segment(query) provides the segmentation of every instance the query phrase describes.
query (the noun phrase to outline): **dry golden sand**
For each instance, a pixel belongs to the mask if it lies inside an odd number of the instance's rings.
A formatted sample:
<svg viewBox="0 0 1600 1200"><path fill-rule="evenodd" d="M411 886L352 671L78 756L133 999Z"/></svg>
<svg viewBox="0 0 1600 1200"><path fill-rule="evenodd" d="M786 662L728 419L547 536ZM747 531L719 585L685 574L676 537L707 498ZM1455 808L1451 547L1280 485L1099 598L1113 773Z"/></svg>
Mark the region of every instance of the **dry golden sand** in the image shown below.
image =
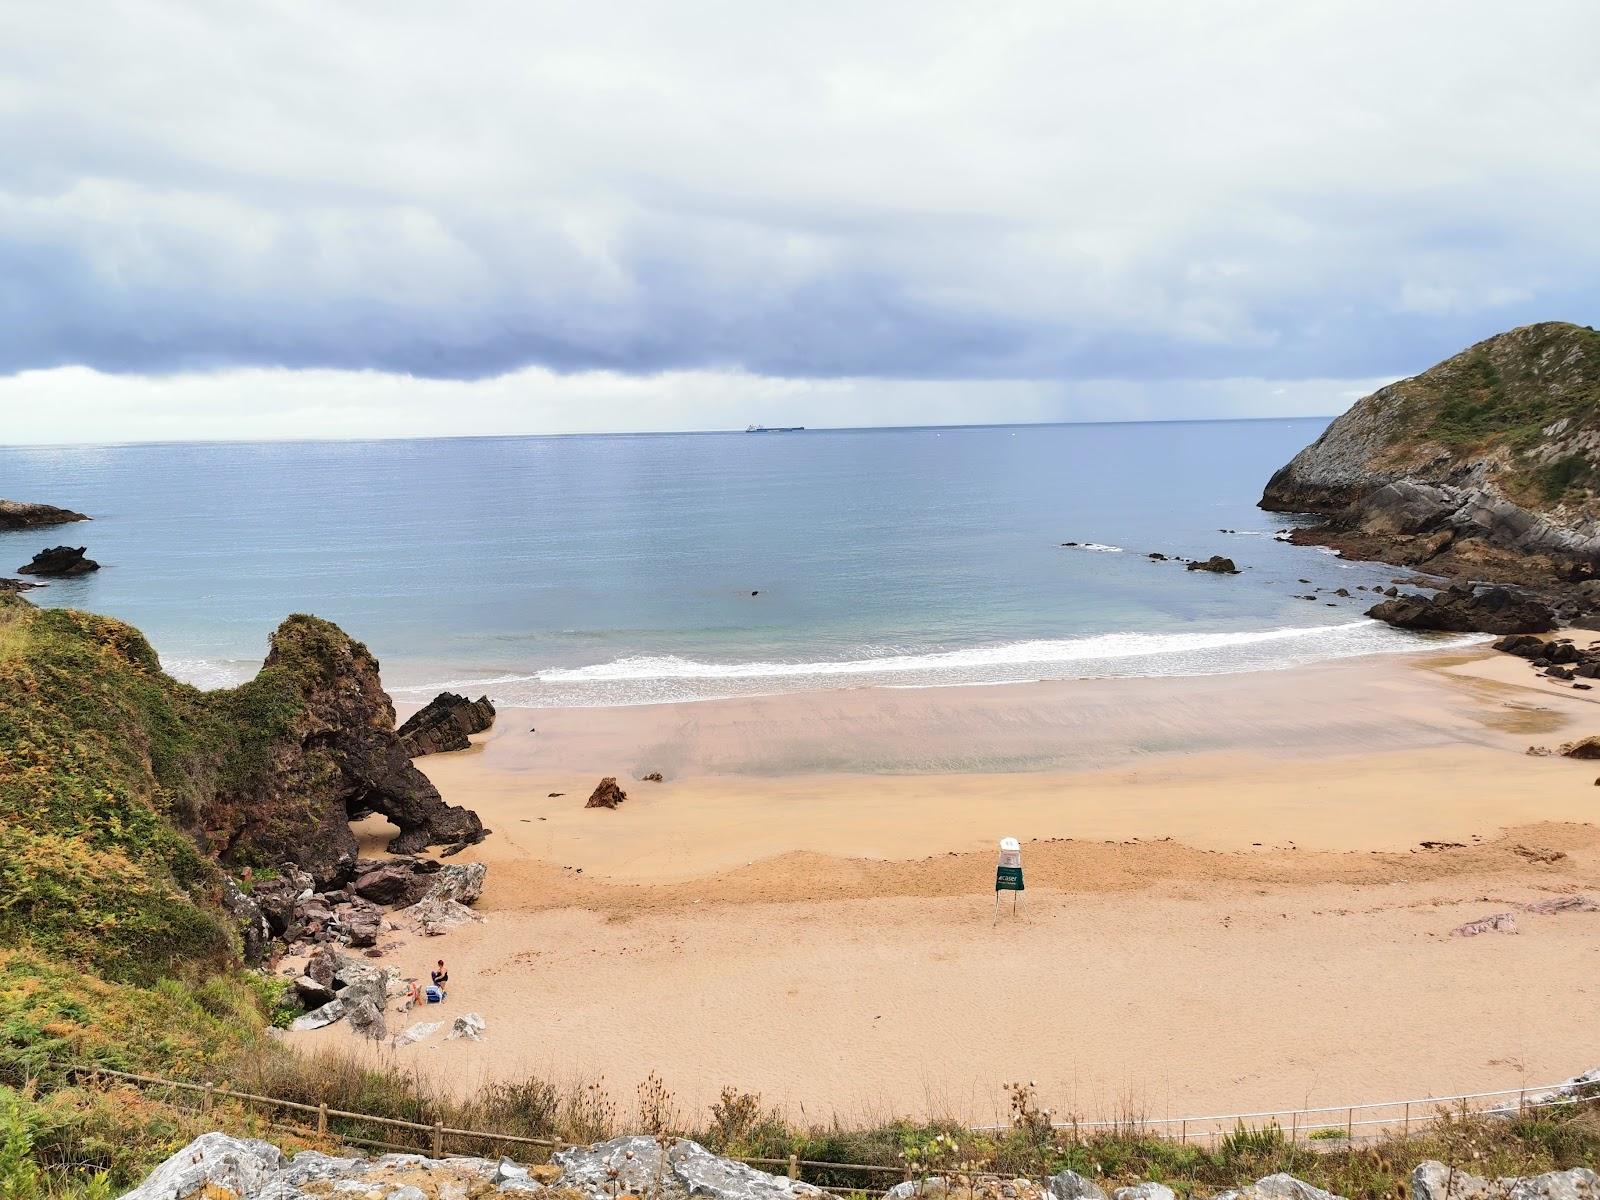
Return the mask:
<svg viewBox="0 0 1600 1200"><path fill-rule="evenodd" d="M626 1107L635 1085L655 1069L687 1106L703 1107L729 1082L810 1117L942 1113L973 1119L1000 1117L1002 1083L1030 1077L1055 1108L1097 1117L1130 1107L1154 1115L1360 1101L1554 1081L1600 1062L1595 1023L1600 914L1519 915L1520 934L1450 937L1459 923L1562 893L1600 890L1599 765L1525 756L1524 749L1600 729L1592 695L1536 680L1523 662L1474 650L1449 656L1367 659L1280 672L1194 679L1088 681L998 688L839 692L652 708L504 713L480 748L419 762L451 801L476 807L496 834L465 855L491 863L482 924L405 945L396 958L414 974L443 954L455 981L449 1004L426 1015L482 1012L490 1030L481 1046L434 1039L388 1054L456 1087L529 1073L605 1078ZM993 912L994 840L1021 837L1029 887L1015 915ZM619 775L631 798L617 812L582 808L600 773ZM301 1041L352 1044L339 1025ZM663 785L629 778L655 768L671 776Z"/></svg>

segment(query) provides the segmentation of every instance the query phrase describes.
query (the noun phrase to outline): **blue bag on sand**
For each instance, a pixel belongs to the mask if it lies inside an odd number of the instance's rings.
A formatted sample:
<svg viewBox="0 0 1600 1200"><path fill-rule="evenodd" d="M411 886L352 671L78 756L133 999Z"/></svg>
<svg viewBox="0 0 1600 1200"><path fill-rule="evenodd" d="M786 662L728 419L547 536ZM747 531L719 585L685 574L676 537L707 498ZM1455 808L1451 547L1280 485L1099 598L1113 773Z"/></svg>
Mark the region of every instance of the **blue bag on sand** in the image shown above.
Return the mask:
<svg viewBox="0 0 1600 1200"><path fill-rule="evenodd" d="M439 1003L443 1001L445 997L445 993L435 985L429 985L425 990L425 998L427 1003Z"/></svg>

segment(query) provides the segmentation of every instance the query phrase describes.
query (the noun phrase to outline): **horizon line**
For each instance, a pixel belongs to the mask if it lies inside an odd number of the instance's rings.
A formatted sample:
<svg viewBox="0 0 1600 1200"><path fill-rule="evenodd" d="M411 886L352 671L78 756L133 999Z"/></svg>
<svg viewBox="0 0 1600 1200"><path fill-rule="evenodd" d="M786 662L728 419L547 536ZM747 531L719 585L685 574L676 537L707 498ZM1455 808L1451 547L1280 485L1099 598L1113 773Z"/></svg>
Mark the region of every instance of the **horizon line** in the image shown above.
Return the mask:
<svg viewBox="0 0 1600 1200"><path fill-rule="evenodd" d="M602 438L747 435L752 431L735 427L674 430L561 431L551 432L372 436L272 437L234 437L66 442L0 443L0 450L106 449L145 446L230 445L361 444L390 442ZM1085 426L1250 423L1285 421L1333 420L1337 414L1260 415L1256 416L1034 421L890 425L773 427L769 433L782 429L785 434L931 432L995 429L1022 429Z"/></svg>

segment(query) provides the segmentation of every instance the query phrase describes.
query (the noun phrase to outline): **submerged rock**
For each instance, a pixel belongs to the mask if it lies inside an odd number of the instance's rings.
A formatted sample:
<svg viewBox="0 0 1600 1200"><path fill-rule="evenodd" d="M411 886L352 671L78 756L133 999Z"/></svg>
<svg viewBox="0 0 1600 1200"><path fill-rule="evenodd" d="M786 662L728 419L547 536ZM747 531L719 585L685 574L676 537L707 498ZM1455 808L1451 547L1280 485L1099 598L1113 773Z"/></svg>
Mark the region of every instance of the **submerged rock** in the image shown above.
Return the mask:
<svg viewBox="0 0 1600 1200"><path fill-rule="evenodd" d="M483 731L491 727L495 717L495 708L486 696L470 702L465 696L448 692L442 692L398 727L397 733L408 754L414 757L435 753L462 750L470 747L469 735Z"/></svg>
<svg viewBox="0 0 1600 1200"><path fill-rule="evenodd" d="M100 568L96 561L86 558L86 547L76 547L58 546L39 551L29 563L18 568L18 573L47 577L72 577L94 572Z"/></svg>

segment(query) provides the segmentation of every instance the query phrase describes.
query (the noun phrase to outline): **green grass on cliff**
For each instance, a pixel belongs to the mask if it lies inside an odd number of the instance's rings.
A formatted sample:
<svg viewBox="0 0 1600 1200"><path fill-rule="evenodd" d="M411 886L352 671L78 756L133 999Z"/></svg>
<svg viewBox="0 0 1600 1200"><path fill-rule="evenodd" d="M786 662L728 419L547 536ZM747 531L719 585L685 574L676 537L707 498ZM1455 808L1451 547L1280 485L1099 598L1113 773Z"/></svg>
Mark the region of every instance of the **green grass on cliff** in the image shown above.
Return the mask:
<svg viewBox="0 0 1600 1200"><path fill-rule="evenodd" d="M219 909L222 875L195 839L216 828L226 837L244 823L269 846L286 826L311 820L293 792L262 805L251 786L265 775L303 711L307 680L320 681L352 644L336 627L312 617L291 617L274 636L274 664L242 687L207 694L169 678L143 635L121 622L72 610L35 608L16 596L0 595L0 789L0 948L26 946L117 980L148 984L168 976L201 977L237 960L239 945L231 923ZM243 841L211 851L231 850L238 864L269 866ZM313 754L303 755L302 783L336 767Z"/></svg>
<svg viewBox="0 0 1600 1200"><path fill-rule="evenodd" d="M1499 483L1512 499L1537 507L1591 497L1600 486L1600 462L1579 445L1563 450L1563 443L1582 431L1600 430L1600 331L1558 321L1519 328L1489 339L1390 389L1398 405L1388 430L1390 445L1405 454L1419 443L1448 448L1457 464L1499 454L1502 459ZM1563 419L1569 424L1553 436L1544 431Z"/></svg>
<svg viewBox="0 0 1600 1200"><path fill-rule="evenodd" d="M72 611L36 609L15 598L0 596L0 778L0 947L26 946L116 979L147 983L168 974L213 970L236 955L235 937L215 906L221 876L179 826L197 813L213 762L205 744L212 724L193 691L161 674L155 653L137 632L118 622Z"/></svg>

